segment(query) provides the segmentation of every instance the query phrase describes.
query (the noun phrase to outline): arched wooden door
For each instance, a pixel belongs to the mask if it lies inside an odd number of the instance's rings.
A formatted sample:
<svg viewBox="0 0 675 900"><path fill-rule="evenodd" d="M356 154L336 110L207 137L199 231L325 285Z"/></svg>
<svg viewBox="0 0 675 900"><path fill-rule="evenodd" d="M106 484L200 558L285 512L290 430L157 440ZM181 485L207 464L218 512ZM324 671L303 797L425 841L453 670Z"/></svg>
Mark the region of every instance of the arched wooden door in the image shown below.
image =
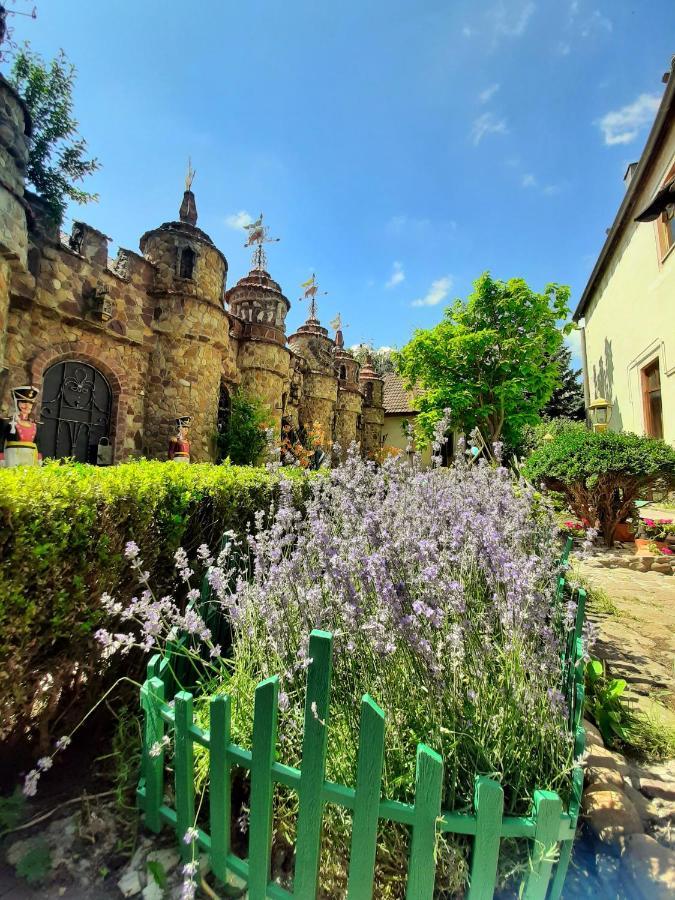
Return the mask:
<svg viewBox="0 0 675 900"><path fill-rule="evenodd" d="M96 463L97 445L102 437L109 438L112 403L112 394L110 386L104 375L93 366L79 361L63 361L49 367L44 375L38 443L43 456L55 458L72 457L81 462Z"/></svg>

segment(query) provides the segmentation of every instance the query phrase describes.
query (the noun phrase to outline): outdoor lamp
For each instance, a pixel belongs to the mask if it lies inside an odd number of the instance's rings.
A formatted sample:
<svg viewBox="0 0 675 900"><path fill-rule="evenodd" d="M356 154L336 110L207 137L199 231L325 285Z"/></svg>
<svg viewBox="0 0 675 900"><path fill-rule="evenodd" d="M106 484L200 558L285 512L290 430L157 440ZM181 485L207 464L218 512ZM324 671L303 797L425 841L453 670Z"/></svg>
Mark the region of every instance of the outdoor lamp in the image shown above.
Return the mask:
<svg viewBox="0 0 675 900"><path fill-rule="evenodd" d="M612 406L611 402L603 398L596 398L588 407L590 417L594 431L598 432L607 431L611 415Z"/></svg>

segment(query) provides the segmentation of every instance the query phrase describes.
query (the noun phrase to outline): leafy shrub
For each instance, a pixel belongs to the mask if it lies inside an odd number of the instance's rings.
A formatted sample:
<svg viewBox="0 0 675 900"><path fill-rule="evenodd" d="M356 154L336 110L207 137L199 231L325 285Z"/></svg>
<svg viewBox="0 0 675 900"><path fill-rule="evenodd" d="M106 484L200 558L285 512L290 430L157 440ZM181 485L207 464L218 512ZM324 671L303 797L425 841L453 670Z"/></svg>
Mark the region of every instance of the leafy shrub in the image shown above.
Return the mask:
<svg viewBox="0 0 675 900"><path fill-rule="evenodd" d="M259 462L266 445L266 430L271 424L268 410L259 399L238 389L232 397L229 416L216 438L219 461L229 459L233 465L254 465Z"/></svg>
<svg viewBox="0 0 675 900"><path fill-rule="evenodd" d="M563 494L574 512L580 519L597 523L608 546L612 546L616 525L633 512L634 503L648 488L658 485L669 487L675 484L675 450L664 442L629 433L595 432L585 429L571 429L564 431L534 451L525 464L524 474L535 483L542 483L548 488Z"/></svg>
<svg viewBox="0 0 675 900"><path fill-rule="evenodd" d="M41 468L0 469L0 738L18 737L24 728L39 722L44 743L50 721L87 683L91 691L101 687L93 678L92 640L103 614L98 599L105 590L128 596L135 589L122 553L126 541L135 540L161 583L172 568L172 555L181 543L190 550L204 541L216 545L224 529L242 534L258 510L268 508L276 495L278 479L263 469L205 465L180 465L144 461L103 468L74 464L47 463Z"/></svg>

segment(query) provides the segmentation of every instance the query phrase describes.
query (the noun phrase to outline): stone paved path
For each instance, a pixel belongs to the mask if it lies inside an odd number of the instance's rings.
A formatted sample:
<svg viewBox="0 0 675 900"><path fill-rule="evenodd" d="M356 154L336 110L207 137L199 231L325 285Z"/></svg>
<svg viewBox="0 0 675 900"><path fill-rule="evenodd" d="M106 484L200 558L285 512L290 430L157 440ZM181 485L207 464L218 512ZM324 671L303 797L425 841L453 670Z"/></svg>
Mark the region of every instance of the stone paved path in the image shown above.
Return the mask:
<svg viewBox="0 0 675 900"><path fill-rule="evenodd" d="M606 591L616 607L616 611L606 612L590 611L590 618L598 624L600 634L594 654L607 661L613 675L626 679L639 706L646 711L657 711L675 726L675 577L649 572L643 573L621 568L610 569L602 567L596 559L592 558L579 564L579 571L593 585Z"/></svg>

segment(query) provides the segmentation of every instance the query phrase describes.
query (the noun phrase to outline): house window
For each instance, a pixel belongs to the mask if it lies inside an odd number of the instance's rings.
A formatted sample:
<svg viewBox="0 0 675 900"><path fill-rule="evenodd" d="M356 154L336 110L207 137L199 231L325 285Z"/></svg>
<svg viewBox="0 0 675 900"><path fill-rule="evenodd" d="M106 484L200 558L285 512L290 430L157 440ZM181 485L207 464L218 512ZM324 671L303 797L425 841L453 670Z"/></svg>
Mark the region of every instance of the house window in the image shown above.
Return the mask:
<svg viewBox="0 0 675 900"><path fill-rule="evenodd" d="M671 203L665 209L657 221L658 240L660 247L661 260L670 252L675 245L675 204ZM675 164L670 167L662 183L662 190L675 176Z"/></svg>
<svg viewBox="0 0 675 900"><path fill-rule="evenodd" d="M662 401L659 363L657 359L642 370L642 383L643 405L646 434L651 437L663 439Z"/></svg>
<svg viewBox="0 0 675 900"><path fill-rule="evenodd" d="M346 365L342 364L339 369L339 376L340 380L346 380L347 375L346 374Z"/></svg>
<svg viewBox="0 0 675 900"><path fill-rule="evenodd" d="M661 222L663 251L661 255L665 256L675 244L675 204L671 204L666 209L662 215Z"/></svg>
<svg viewBox="0 0 675 900"><path fill-rule="evenodd" d="M189 246L182 249L180 256L179 271L179 275L181 278L192 279L195 261L195 253Z"/></svg>

